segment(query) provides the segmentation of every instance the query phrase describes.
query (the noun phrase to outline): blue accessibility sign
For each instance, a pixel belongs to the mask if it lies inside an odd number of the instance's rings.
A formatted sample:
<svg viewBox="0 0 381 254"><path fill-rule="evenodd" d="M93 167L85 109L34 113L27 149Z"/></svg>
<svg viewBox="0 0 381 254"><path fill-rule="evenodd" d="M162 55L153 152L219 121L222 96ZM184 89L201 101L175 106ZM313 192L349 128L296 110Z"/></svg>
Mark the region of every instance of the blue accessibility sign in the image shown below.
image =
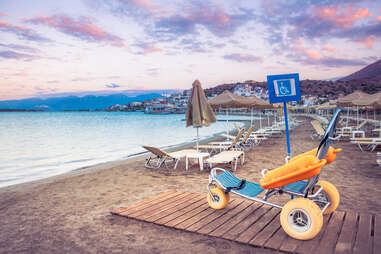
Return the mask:
<svg viewBox="0 0 381 254"><path fill-rule="evenodd" d="M267 76L269 99L270 104L275 103L294 101L301 100L300 83L299 78L299 73L292 73L294 74L271 75Z"/></svg>

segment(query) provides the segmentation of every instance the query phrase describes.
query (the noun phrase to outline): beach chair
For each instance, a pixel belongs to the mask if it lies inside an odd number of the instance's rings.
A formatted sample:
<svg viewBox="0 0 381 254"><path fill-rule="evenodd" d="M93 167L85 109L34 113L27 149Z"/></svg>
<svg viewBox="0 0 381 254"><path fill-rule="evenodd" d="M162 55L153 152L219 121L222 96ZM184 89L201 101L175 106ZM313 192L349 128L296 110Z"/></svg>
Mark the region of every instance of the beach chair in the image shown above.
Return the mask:
<svg viewBox="0 0 381 254"><path fill-rule="evenodd" d="M315 131L315 133L311 134L311 138L314 139L314 137L319 137L319 138L323 137L323 136L325 132L325 131L320 122L316 120L312 120L311 123L311 124L313 127Z"/></svg>
<svg viewBox="0 0 381 254"><path fill-rule="evenodd" d="M368 140L362 141L363 140L358 141L358 140L351 141L351 143L356 144L363 153L364 149L366 150L370 150L368 151L372 152L379 146L381 146L381 138L373 138L372 140Z"/></svg>
<svg viewBox="0 0 381 254"><path fill-rule="evenodd" d="M168 161L170 161L174 162L174 167L172 168L176 169L179 161L181 160L179 159L186 157L186 155L192 153L196 153L197 151L193 149L186 149L174 152L168 153L158 148L149 146L144 146L142 147L151 152L151 154L146 160L145 167L148 168L159 168L163 165L164 165L168 168Z"/></svg>
<svg viewBox="0 0 381 254"><path fill-rule="evenodd" d="M239 158L242 166L243 165L245 157L245 155L243 151L223 151L207 159L206 162L209 166L211 169L213 166L213 164L223 164L227 163L231 164L231 166L232 170L236 171ZM233 166L234 164L234 168Z"/></svg>
<svg viewBox="0 0 381 254"><path fill-rule="evenodd" d="M377 162L378 166L381 166L381 152L377 152Z"/></svg>
<svg viewBox="0 0 381 254"><path fill-rule="evenodd" d="M250 139L250 136L254 130L254 126L251 126L246 133L245 132L242 138L241 138L237 144L237 146L242 148L244 149L252 146L253 142L252 141L254 140Z"/></svg>
<svg viewBox="0 0 381 254"><path fill-rule="evenodd" d="M237 144L239 140L242 136L245 130L243 127L238 133L235 138L232 142L212 142L206 145L199 145L198 148L203 150L207 150L211 152L209 153L215 153L219 151L220 152L224 150L232 150L236 148L237 150Z"/></svg>

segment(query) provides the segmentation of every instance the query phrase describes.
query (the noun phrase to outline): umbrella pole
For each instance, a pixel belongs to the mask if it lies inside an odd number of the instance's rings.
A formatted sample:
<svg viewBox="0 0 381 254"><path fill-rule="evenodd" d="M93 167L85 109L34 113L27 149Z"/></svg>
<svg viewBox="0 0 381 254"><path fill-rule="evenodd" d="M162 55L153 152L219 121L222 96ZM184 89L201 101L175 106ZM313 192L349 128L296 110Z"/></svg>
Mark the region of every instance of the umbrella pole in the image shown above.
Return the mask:
<svg viewBox="0 0 381 254"><path fill-rule="evenodd" d="M253 108L251 108L251 126L253 126Z"/></svg>
<svg viewBox="0 0 381 254"><path fill-rule="evenodd" d="M349 106L347 109L347 116L346 127L348 127L349 115Z"/></svg>
<svg viewBox="0 0 381 254"><path fill-rule="evenodd" d="M199 150L199 127L195 128L197 129L197 134L196 147L197 153Z"/></svg>
<svg viewBox="0 0 381 254"><path fill-rule="evenodd" d="M359 123L359 109L357 105L357 127Z"/></svg>
<svg viewBox="0 0 381 254"><path fill-rule="evenodd" d="M227 135L229 135L229 128L228 115L228 111L226 107L226 118L227 116L226 121L226 126L227 130L226 128L227 132Z"/></svg>
<svg viewBox="0 0 381 254"><path fill-rule="evenodd" d="M261 112L260 115L260 129L262 129L262 120L261 122L262 118L262 112L260 111Z"/></svg>

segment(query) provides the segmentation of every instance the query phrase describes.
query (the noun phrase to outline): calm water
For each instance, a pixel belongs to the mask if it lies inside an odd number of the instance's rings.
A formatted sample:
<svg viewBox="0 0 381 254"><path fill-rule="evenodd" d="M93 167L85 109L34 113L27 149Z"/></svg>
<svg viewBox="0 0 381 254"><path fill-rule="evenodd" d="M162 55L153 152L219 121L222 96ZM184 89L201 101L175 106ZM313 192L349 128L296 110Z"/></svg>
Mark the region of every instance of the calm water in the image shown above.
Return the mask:
<svg viewBox="0 0 381 254"><path fill-rule="evenodd" d="M145 151L141 145L149 145L163 148L185 142L195 141L197 130L191 127L185 128L184 115L149 115L138 112L129 113L121 112L44 112L10 113L0 113L0 187L39 179L60 174L79 168L113 160L124 159L130 155ZM199 133L201 138L209 137L216 133L226 131L226 122L218 122L208 127L199 128ZM230 119L245 118L231 115ZM219 119L226 119L226 116L218 116ZM234 124L230 124L231 129Z"/></svg>

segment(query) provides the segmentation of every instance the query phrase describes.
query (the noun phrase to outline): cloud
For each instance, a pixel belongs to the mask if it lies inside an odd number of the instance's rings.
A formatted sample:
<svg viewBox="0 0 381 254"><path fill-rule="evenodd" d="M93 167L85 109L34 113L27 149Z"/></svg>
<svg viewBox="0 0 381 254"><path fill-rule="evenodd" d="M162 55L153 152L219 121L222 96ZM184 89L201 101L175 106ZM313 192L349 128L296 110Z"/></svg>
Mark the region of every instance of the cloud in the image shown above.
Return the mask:
<svg viewBox="0 0 381 254"><path fill-rule="evenodd" d="M49 42L50 40L38 34L33 30L25 27L24 26L14 25L9 22L0 20L0 31L12 33L16 35L21 39L33 41L42 42Z"/></svg>
<svg viewBox="0 0 381 254"><path fill-rule="evenodd" d="M108 85L107 85L104 87L111 88L119 88L120 86L120 85L113 83Z"/></svg>
<svg viewBox="0 0 381 254"><path fill-rule="evenodd" d="M374 38L371 36L369 36L363 39L359 39L357 42L360 44L363 44L364 45L368 48L372 48L374 43Z"/></svg>
<svg viewBox="0 0 381 254"><path fill-rule="evenodd" d="M153 53L163 51L163 49L159 47L153 45L153 44L146 42L138 42L132 45L138 47L143 50L142 51L137 53L138 54L144 55Z"/></svg>
<svg viewBox="0 0 381 254"><path fill-rule="evenodd" d="M4 13L0 13L0 17L7 17L11 15Z"/></svg>
<svg viewBox="0 0 381 254"><path fill-rule="evenodd" d="M313 6L312 8L312 12L317 19L330 23L338 27L345 28L349 28L353 26L356 21L366 18L371 16L371 14L367 8L362 7L356 10L350 5L344 8L336 5L330 5L328 6L317 7Z"/></svg>
<svg viewBox="0 0 381 254"><path fill-rule="evenodd" d="M31 47L23 45L15 44L6 44L0 43L0 47L10 48L11 49L18 50L26 52L35 53L40 52L38 51L41 51L36 48Z"/></svg>
<svg viewBox="0 0 381 254"><path fill-rule="evenodd" d="M243 62L263 62L263 58L261 57L248 54L239 54L235 53L237 54L224 55L223 58L226 59L242 63Z"/></svg>
<svg viewBox="0 0 381 254"><path fill-rule="evenodd" d="M28 61L33 60L41 58L40 57L33 55L28 54L20 53L14 51L8 50L4 51L0 51L0 56L1 58L10 59L23 60Z"/></svg>
<svg viewBox="0 0 381 254"><path fill-rule="evenodd" d="M206 0L182 1L170 1L172 4L167 3L159 5L150 0L101 0L93 1L87 0L88 5L101 9L107 9L115 15L115 14L135 19L136 22L143 26L147 35L158 41L174 41L186 35L198 35L200 28L205 29L218 37L227 37L231 36L236 32L238 28L255 19L255 16L252 10L240 7L236 7L227 12L221 4L216 1Z"/></svg>
<svg viewBox="0 0 381 254"><path fill-rule="evenodd" d="M251 10L241 8L234 14L228 12L220 5L215 2L207 1L189 1L182 7L180 11L175 14L159 18L154 21L154 27L153 32L158 36L167 36L170 38L175 38L189 34L198 34L198 25L203 27L217 37L229 37L233 35L237 29L256 17Z"/></svg>
<svg viewBox="0 0 381 254"><path fill-rule="evenodd" d="M324 57L313 63L314 64L330 67L335 67L354 66L363 66L368 64L368 63L362 60L356 59L349 59L330 57Z"/></svg>
<svg viewBox="0 0 381 254"><path fill-rule="evenodd" d="M333 52L333 51L337 51L339 49L329 45L325 45L323 48L323 50Z"/></svg>
<svg viewBox="0 0 381 254"><path fill-rule="evenodd" d="M88 17L82 17L77 20L65 15L55 15L51 16L40 16L30 19L25 20L30 23L39 25L40 24L48 26L53 28L68 35L90 42L101 43L106 43L112 46L119 47L126 47L127 45L125 44L123 39L115 35L113 35L105 31L96 25L91 22L95 19Z"/></svg>
<svg viewBox="0 0 381 254"><path fill-rule="evenodd" d="M372 14L367 7L356 7L358 1L335 1L331 0L321 1L279 1L265 0L262 5L262 11L264 14L258 21L265 25L268 29L268 34L267 39L270 44L282 49L287 48L290 42L300 37L312 40L318 38L338 38L350 40L354 42L360 38L364 38L376 34L376 30L371 29L376 25L370 18ZM358 31L363 29L362 35L357 35L352 31Z"/></svg>

